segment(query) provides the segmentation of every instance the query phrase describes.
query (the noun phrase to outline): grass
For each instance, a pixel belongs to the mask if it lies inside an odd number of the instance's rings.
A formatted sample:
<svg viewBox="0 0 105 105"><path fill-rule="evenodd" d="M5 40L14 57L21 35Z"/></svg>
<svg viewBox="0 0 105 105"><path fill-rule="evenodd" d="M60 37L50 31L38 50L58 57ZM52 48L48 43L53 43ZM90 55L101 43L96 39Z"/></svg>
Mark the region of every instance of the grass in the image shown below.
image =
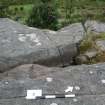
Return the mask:
<svg viewBox="0 0 105 105"><path fill-rule="evenodd" d="M105 40L105 33L101 33L97 35L91 32L90 32L82 42L81 41L80 48L80 54L85 54L85 52L91 50L91 49L95 49L98 53L97 53L96 57L92 58L88 61L87 60L86 64L95 64L96 63L105 62L105 52L101 51L100 50L95 44L96 41L99 40Z"/></svg>
<svg viewBox="0 0 105 105"><path fill-rule="evenodd" d="M86 0L88 1L79 3L75 1L73 5L73 10L71 15L72 16L67 18L64 5L65 4L65 0L57 0L58 2L57 1L58 8L59 18L58 20L60 28L71 23L82 22L80 21L84 18L90 17L92 19L103 21L105 21L104 10L103 12L101 8L100 10L98 7L100 5L103 5L105 4L105 2L100 1L98 6L96 3L95 1ZM26 5L24 0L23 4L25 5L11 5L9 8L9 10L13 13L10 13L10 18L14 19L15 21L17 17L21 17L19 19L19 23L20 22L24 24L26 24L25 22L29 16L31 9L32 11L33 4L27 4L26 2ZM25 9L22 11L20 11L21 6L22 7ZM15 8L18 8L18 11L15 11ZM103 8L105 6L101 7ZM68 12L70 11L68 10L67 10Z"/></svg>
<svg viewBox="0 0 105 105"><path fill-rule="evenodd" d="M13 5L9 7L9 9L11 12L11 18L15 20L17 18L15 17L20 17L19 22L20 20L20 22L25 24L25 20L29 17L29 13L30 13L33 7L33 4L27 4L23 5ZM21 6L23 9L24 10L21 10ZM16 11L16 9L17 9L17 10Z"/></svg>

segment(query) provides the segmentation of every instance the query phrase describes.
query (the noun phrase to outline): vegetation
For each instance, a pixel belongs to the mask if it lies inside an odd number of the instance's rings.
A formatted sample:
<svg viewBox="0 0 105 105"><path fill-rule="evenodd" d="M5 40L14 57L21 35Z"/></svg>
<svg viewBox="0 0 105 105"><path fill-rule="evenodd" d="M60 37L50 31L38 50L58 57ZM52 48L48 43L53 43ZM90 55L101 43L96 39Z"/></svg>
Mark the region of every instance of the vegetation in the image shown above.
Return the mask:
<svg viewBox="0 0 105 105"><path fill-rule="evenodd" d="M105 33L101 33L98 35L91 32L89 33L88 33L84 40L81 42L80 47L80 53L83 53L87 51L92 48L93 48L97 49L95 45L95 42L98 40L105 40Z"/></svg>
<svg viewBox="0 0 105 105"><path fill-rule="evenodd" d="M85 25L84 24L87 19L96 20L100 21L105 22L105 0L0 0L0 17L8 17L15 20L20 22L24 24L29 24L27 25L32 26L40 28L46 28L56 30L59 28L63 27L66 25L71 24L69 23L81 22L83 26ZM88 62L89 64L98 62L105 61L105 51L104 53L100 51L99 50L95 44L96 40L105 40L105 33L101 33L100 35L96 35L92 33L88 33L84 40L84 41L81 42L80 49L80 53L83 54L90 49L94 49L98 51L98 53L96 57L92 59ZM86 31L87 31L85 28L85 26L84 28L85 30Z"/></svg>
<svg viewBox="0 0 105 105"><path fill-rule="evenodd" d="M101 21L105 21L105 9L104 4L105 6L105 0L52 0L52 4L56 3L55 4L57 5L52 5L56 8L55 9L54 11L58 11L59 16L58 20L59 24L61 27L70 23L78 22L82 22L83 23L88 19L93 19ZM2 12L0 12L1 13L5 13L1 15L2 18L2 15L7 16L8 16L13 19L23 23L26 24L26 21L30 15L31 12L31 16L32 14L31 10L32 11L35 11L32 9L34 4L34 9L35 9L35 5L40 3L39 1L41 0L0 0L0 5L4 6L8 6L9 7L8 11L4 12L5 10L6 9L2 9ZM25 8L22 11L19 8ZM17 8L19 9L17 11L16 8ZM46 7L45 5L44 9ZM47 0L45 1L48 2Z"/></svg>
<svg viewBox="0 0 105 105"><path fill-rule="evenodd" d="M57 23L58 25L57 19L58 21L57 16L57 12L53 2L53 0L38 0L40 1L36 4L35 4L29 17L27 21L27 24L30 26L41 28L45 28L55 30L57 30Z"/></svg>
<svg viewBox="0 0 105 105"><path fill-rule="evenodd" d="M7 8L9 7L1 5L0 8L0 18L7 17Z"/></svg>
<svg viewBox="0 0 105 105"><path fill-rule="evenodd" d="M84 39L80 45L80 54L84 54L88 51L92 49L96 50L97 51L97 55L93 58L86 62L86 64L94 64L100 62L105 62L105 52L101 51L98 47L99 46L95 46L97 45L95 44L97 40L105 40L105 33L101 33L98 35L97 35L93 33L88 33L87 37Z"/></svg>
<svg viewBox="0 0 105 105"><path fill-rule="evenodd" d="M57 5L54 5L55 10L53 11L58 11L59 16L58 21L59 22L58 26L62 27L71 23L78 22L82 22L84 25L84 22L88 19L103 21L105 21L105 0L51 0ZM2 18L2 15L4 15L3 17L9 16L11 18L18 21L23 23L26 24L28 23L26 21L31 14L32 16L32 12L30 11L33 11L33 6L34 4L34 9L36 8L35 6L40 3L39 1L41 0L0 0L0 5L9 7L9 11L5 11L4 8L1 13L6 13L4 14L1 15ZM25 8L22 11L19 8ZM16 8L17 8L19 9L17 11ZM48 0L45 1L48 2ZM45 5L44 9L46 7Z"/></svg>
<svg viewBox="0 0 105 105"><path fill-rule="evenodd" d="M15 5L9 6L9 10L12 11L10 13L10 17L14 20L16 20L22 23L25 24L25 22L28 18L30 14L31 10L32 12L33 4L26 4L24 5ZM18 20L17 19L18 17Z"/></svg>

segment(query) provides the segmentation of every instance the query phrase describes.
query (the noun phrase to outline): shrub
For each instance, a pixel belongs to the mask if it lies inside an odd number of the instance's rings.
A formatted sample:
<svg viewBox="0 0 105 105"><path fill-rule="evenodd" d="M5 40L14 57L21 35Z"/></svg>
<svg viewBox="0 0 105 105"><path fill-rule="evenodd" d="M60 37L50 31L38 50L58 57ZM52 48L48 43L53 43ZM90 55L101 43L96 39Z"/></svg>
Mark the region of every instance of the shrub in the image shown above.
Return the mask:
<svg viewBox="0 0 105 105"><path fill-rule="evenodd" d="M20 11L23 11L24 9L24 7L20 7Z"/></svg>
<svg viewBox="0 0 105 105"><path fill-rule="evenodd" d="M57 12L55 7L53 3L52 4L52 0L49 1L45 0L40 0L37 5L36 3L35 6L34 6L32 11L27 21L27 23L29 26L41 28L45 28L55 30L57 30L58 20L57 22L58 19Z"/></svg>
<svg viewBox="0 0 105 105"><path fill-rule="evenodd" d="M8 13L7 15L7 8L9 7L1 5L0 8L0 18L3 18L7 17Z"/></svg>

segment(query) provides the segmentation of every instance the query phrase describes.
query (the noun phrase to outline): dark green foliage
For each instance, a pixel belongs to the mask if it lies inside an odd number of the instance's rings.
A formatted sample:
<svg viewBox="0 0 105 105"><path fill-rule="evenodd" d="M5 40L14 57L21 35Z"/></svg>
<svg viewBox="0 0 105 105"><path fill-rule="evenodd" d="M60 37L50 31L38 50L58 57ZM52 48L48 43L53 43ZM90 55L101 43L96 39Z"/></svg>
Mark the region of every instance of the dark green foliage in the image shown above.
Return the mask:
<svg viewBox="0 0 105 105"><path fill-rule="evenodd" d="M2 9L0 9L0 17L5 17L9 16L10 18L14 19L17 17L21 17L21 19L19 19L19 22L26 24L29 24L31 26L39 27L40 28L44 28L55 29L59 27L60 28L71 23L80 22L84 25L85 21L89 19L92 20L96 20L100 21L105 22L105 0L0 0L0 6L8 6L10 10ZM33 10L34 11L30 12L32 9L33 7ZM54 20L58 20L58 24L57 26L57 21ZM56 7L54 3L54 1L56 3ZM15 10L16 7L19 10ZM59 17L57 16L58 14L59 12ZM51 17L49 20L49 16ZM31 19L27 19L29 17ZM53 20L53 24L51 24L52 22ZM34 5L34 9L33 6L33 4ZM58 13L56 12L57 10L58 12ZM38 10L37 12L35 11ZM26 20L27 20L27 23L26 22ZM47 22L48 24L45 23ZM39 15L40 13L40 17ZM38 14L35 14L36 13ZM51 19L52 18L54 19ZM56 19L57 18L59 19Z"/></svg>
<svg viewBox="0 0 105 105"><path fill-rule="evenodd" d="M17 6L16 8L15 6L14 11L17 12L18 10Z"/></svg>
<svg viewBox="0 0 105 105"><path fill-rule="evenodd" d="M1 5L0 8L0 18L4 18L8 16L7 9L9 8L6 6Z"/></svg>
<svg viewBox="0 0 105 105"><path fill-rule="evenodd" d="M30 26L41 28L52 29L53 30L57 30L58 21L57 20L57 13L54 3L53 4L52 0L39 0L38 4L34 4L36 5L34 6L32 11L27 21L27 24Z"/></svg>
<svg viewBox="0 0 105 105"><path fill-rule="evenodd" d="M20 11L23 11L24 9L24 7L20 7Z"/></svg>

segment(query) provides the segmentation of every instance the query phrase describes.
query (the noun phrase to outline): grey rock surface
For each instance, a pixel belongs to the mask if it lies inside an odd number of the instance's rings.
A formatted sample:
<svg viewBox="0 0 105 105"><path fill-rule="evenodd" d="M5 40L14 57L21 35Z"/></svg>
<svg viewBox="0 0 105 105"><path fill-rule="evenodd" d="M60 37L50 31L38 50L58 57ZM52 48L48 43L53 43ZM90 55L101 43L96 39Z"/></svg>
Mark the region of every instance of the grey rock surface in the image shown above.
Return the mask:
<svg viewBox="0 0 105 105"><path fill-rule="evenodd" d="M98 53L99 52L94 49L90 49L92 50L89 50L82 54L78 55L75 59L76 64L79 64L77 65L82 64L88 64L91 60L92 59L96 57Z"/></svg>
<svg viewBox="0 0 105 105"><path fill-rule="evenodd" d="M89 51L85 51L87 52L83 55L85 55L90 59L95 58L96 57L98 52L95 50L91 50Z"/></svg>
<svg viewBox="0 0 105 105"><path fill-rule="evenodd" d="M78 55L75 59L75 61L77 65L86 64L89 62L89 57L83 54Z"/></svg>
<svg viewBox="0 0 105 105"><path fill-rule="evenodd" d="M60 69L54 68L50 69L51 68L46 68L50 70L47 70L51 72L51 73L46 74L46 76L42 76L41 78L26 78L28 77L19 79L20 77L11 79L7 78L9 75L4 76L4 77L0 82L0 105L104 105L105 103L105 63L102 64L90 65L72 66L64 68L57 68ZM75 94L75 96L74 98L56 99L52 99L34 100L29 100L25 99L27 91L27 90L32 89L42 89L44 95L45 94L64 94L66 89L71 86L73 89L72 91L67 93L67 94L70 93ZM48 82L47 78L52 78L52 81ZM35 68L38 68L38 65L33 65L37 67ZM53 74L51 71L56 71ZM45 71L45 66L44 69L43 68L41 69ZM14 71L15 70L11 70L10 75L12 71ZM21 72L21 73L25 74L22 72ZM21 70L23 71L22 68ZM40 75L40 70L39 73ZM40 66L39 68L41 68ZM17 70L18 72L18 69ZM59 71L60 70L62 71ZM38 74L38 71L37 72Z"/></svg>
<svg viewBox="0 0 105 105"><path fill-rule="evenodd" d="M72 61L72 58L77 55L78 51L77 50L77 42L74 42L71 35L75 32L75 28L69 30L73 31L69 34L70 32L69 31L67 35L63 34L61 35L59 34L58 36L59 31L56 35L55 33L57 32L52 31L48 34L39 29L25 26L15 22L9 19L3 18L5 19L0 19L0 72L3 72L8 70L9 69L17 66L23 64L35 63L43 65L52 66L63 66L70 65ZM81 26L80 29L81 31Z"/></svg>
<svg viewBox="0 0 105 105"><path fill-rule="evenodd" d="M96 33L101 33L105 32L105 23L100 22L92 20L87 20L89 21L86 21L85 25L88 30Z"/></svg>
<svg viewBox="0 0 105 105"><path fill-rule="evenodd" d="M83 38L85 34L84 33L85 33L84 29L81 23L76 23L67 26L59 30L57 34L59 34L57 36L59 36L58 38L59 40L63 40L64 41L65 38L66 38L66 39L69 43L71 42L71 43L79 43L80 41L83 40ZM60 39L60 36L62 39ZM63 37L66 36L66 37ZM62 36L62 37L61 36Z"/></svg>
<svg viewBox="0 0 105 105"><path fill-rule="evenodd" d="M61 68L54 68L56 67L47 68L47 67L34 64L24 64L26 65L22 65L15 68L11 70L0 74L0 80L7 79L7 80L10 79L14 79L19 80L28 78L26 79L36 79L44 77L49 74L60 70L61 72Z"/></svg>
<svg viewBox="0 0 105 105"><path fill-rule="evenodd" d="M105 40L100 40L96 41L96 46L97 46L99 50L104 52L105 50Z"/></svg>

